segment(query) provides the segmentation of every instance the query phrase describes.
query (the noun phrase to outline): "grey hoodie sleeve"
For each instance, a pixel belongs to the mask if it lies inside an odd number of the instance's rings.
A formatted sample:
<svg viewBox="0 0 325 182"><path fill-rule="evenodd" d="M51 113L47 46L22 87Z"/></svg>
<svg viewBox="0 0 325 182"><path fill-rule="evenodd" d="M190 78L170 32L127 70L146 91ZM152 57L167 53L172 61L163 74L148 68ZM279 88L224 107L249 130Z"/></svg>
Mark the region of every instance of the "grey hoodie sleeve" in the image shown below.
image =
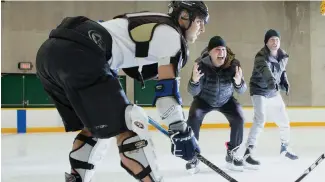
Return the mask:
<svg viewBox="0 0 325 182"><path fill-rule="evenodd" d="M237 86L235 83L236 82L233 82L235 91L239 94L243 94L247 89L247 87L246 83L242 77L242 79L241 84Z"/></svg>
<svg viewBox="0 0 325 182"><path fill-rule="evenodd" d="M255 63L254 68L256 71L261 73L263 78L268 82L268 83L273 82L272 84L276 84L276 81L268 65L263 56L259 56L255 58Z"/></svg>
<svg viewBox="0 0 325 182"><path fill-rule="evenodd" d="M200 80L198 83L194 83L192 82L192 78L189 79L191 80L189 80L187 89L189 93L193 96L194 96L198 95L201 91L201 89Z"/></svg>

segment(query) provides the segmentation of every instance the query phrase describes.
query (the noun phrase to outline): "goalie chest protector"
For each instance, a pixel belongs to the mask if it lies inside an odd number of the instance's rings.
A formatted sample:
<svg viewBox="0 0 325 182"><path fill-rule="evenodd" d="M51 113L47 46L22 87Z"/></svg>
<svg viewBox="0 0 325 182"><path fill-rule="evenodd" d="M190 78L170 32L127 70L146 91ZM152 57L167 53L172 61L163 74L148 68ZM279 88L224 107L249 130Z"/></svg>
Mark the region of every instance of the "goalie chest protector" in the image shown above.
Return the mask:
<svg viewBox="0 0 325 182"><path fill-rule="evenodd" d="M187 43L180 28L175 23L169 16L161 13L143 12L137 13L129 13L120 15L113 18L124 18L128 20L128 29L129 35L131 39L135 44L135 58L144 58L148 56L149 48L149 44L151 40L156 27L159 25L165 24L175 29L181 36L181 50L174 56L176 57L171 58L171 63L175 66L176 76L177 76L180 69L185 66L188 58L188 48ZM158 63L147 65L143 65L141 74L138 70L140 67L123 68L122 70L129 76L144 84L145 79L146 80L157 78L158 74Z"/></svg>

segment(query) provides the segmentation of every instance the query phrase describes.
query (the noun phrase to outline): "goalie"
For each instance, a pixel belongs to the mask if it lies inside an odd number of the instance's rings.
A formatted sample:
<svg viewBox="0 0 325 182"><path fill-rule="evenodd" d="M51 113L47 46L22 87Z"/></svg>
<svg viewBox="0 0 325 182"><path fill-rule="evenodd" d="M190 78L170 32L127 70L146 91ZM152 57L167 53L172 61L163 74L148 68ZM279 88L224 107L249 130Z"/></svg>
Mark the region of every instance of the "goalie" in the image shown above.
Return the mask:
<svg viewBox="0 0 325 182"><path fill-rule="evenodd" d="M121 166L138 181L147 182L156 182L164 180L159 174L155 159L154 149L149 135L147 123L148 119L143 109L129 102L119 83L116 71L122 69L129 76L139 81L143 84L146 79L158 78L154 103L157 107L162 119L172 133L172 151L174 155L188 161L194 157L195 151L199 151L199 147L191 129L186 123L181 108L182 102L179 92L179 83L177 79L180 70L186 63L188 55L187 42L194 43L197 38L204 30L209 17L206 5L200 1L171 1L168 14L146 12L123 14L108 21L99 23L82 16L65 18L57 28L51 31L49 37L38 50L36 60L37 73L44 88L53 100L57 109L63 120L66 132L82 130L75 138L72 150L69 155L71 171L65 175L66 182L90 182L95 171L96 166L107 150L110 138L116 137L121 159Z"/></svg>

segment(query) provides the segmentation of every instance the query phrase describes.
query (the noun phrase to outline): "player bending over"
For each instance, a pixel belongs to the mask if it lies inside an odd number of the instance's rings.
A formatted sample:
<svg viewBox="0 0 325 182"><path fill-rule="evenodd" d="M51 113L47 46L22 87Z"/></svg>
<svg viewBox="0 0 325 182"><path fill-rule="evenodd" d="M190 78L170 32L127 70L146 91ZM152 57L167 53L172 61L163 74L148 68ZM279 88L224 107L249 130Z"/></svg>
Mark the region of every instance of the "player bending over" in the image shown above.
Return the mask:
<svg viewBox="0 0 325 182"><path fill-rule="evenodd" d="M162 177L158 173L153 145L148 130L147 123L148 119L143 109L129 102L119 83L116 71L121 68L129 76L143 83L147 79L158 78L154 102L163 122L168 126L172 134L171 140L173 144L171 149L174 155L188 161L193 159L195 150L199 151L199 147L191 129L186 124L181 107L182 103L179 91L179 83L177 79L180 70L186 63L188 55L187 42L194 43L200 33L204 32L208 17L208 10L205 4L199 1L171 1L168 14L147 12L131 13L118 16L111 20L99 23L82 16L65 18L57 28L51 31L49 37L42 45L38 51L36 61L37 73L45 89L52 99L62 119L67 132L82 130L76 137L69 155L71 169L71 173L65 175L66 182L90 182L95 171L96 165L103 157L109 144L110 138L116 137L121 159L121 166L137 180L145 182L155 182L162 181Z"/></svg>

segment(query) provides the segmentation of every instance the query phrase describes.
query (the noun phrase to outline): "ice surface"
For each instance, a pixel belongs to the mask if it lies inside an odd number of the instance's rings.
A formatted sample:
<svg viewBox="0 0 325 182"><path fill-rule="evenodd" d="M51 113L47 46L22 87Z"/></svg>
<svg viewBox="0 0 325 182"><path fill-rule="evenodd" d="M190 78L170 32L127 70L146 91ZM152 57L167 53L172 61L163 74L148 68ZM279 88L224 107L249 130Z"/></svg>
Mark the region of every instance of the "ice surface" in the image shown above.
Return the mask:
<svg viewBox="0 0 325 182"><path fill-rule="evenodd" d="M291 161L281 158L279 154L280 145L278 128L265 129L259 139L258 145L255 156L261 161L262 165L260 169L256 171L252 170L246 170L243 172L236 172L230 171L225 168L225 147L224 143L229 139L229 129L219 129L201 130L200 143L202 155L240 182L294 182L321 154L325 152L325 127L319 127L315 128L291 128L291 146L294 152L298 154L300 159L296 161ZM1 139L2 143L2 173L1 177L3 182L64 182L64 172L69 172L69 167L68 154L75 136L78 133L37 133L35 134L3 134ZM212 181L223 182L228 181L200 162L201 171L197 174L193 175L188 174L185 169L185 162L175 157L170 154L170 143L168 139L157 131L151 131L155 144L160 168L165 177L165 182L208 182ZM113 140L105 158L98 166L93 182L130 182L135 181L125 170L121 168L117 149ZM325 182L325 161L322 161L302 182ZM245 129L244 143L246 141L247 135L249 130ZM245 148L241 147L239 152L243 154Z"/></svg>

